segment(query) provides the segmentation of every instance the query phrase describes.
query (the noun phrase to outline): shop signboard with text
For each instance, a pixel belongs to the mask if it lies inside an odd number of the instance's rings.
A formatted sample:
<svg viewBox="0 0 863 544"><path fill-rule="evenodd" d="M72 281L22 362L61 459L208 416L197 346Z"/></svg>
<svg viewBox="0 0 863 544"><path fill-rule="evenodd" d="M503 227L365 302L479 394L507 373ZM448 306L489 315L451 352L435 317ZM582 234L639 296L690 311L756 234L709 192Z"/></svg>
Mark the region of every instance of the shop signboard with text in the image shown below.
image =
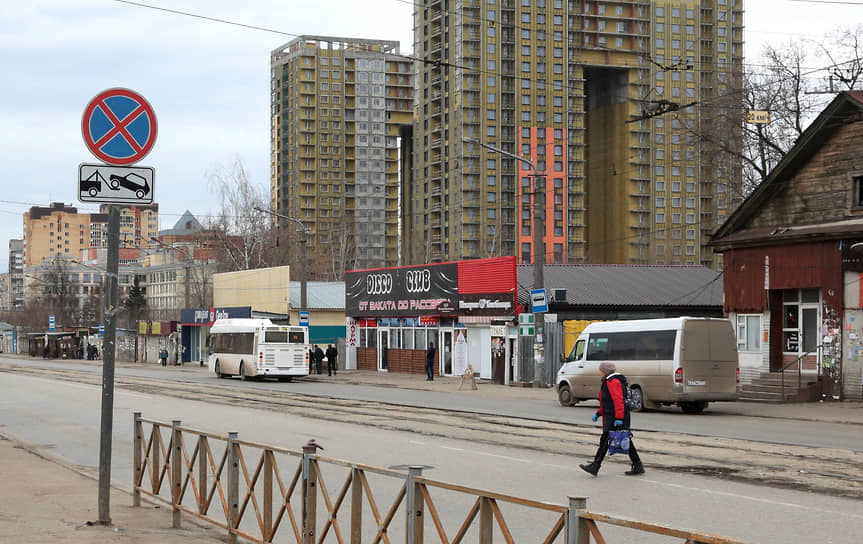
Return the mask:
<svg viewBox="0 0 863 544"><path fill-rule="evenodd" d="M516 291L515 270L515 258L502 258L432 264L404 267L354 271L348 271L345 275L346 298L345 307L347 315L358 317L469 315L484 316L514 316Z"/></svg>

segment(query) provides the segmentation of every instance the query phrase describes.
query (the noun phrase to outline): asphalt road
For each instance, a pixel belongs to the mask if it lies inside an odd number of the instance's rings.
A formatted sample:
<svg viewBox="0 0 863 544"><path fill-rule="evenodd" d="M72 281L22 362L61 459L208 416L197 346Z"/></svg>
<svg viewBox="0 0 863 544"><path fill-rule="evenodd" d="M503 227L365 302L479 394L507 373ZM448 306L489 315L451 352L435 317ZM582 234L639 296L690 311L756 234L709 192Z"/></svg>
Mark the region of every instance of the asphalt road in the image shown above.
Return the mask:
<svg viewBox="0 0 863 544"><path fill-rule="evenodd" d="M254 409L241 405L219 404L118 388L115 395L113 481L128 487L131 477L131 412L138 411L163 422L181 418L184 425L219 433L238 429L241 438L297 448L312 436L325 447L324 455L383 467L412 464L429 466L425 474L436 479L556 503L565 503L568 496L587 496L589 509L680 527L699 530L753 542L795 543L816 540L841 544L856 544L863 529L860 500L737 482L679 471L654 469L651 462L660 461L658 453L647 456L648 474L634 479L621 475L627 467L623 460L611 459L605 464L599 478L589 477L576 467L583 458L586 445L575 454L494 445L473 438L473 432L457 439L434 434L430 422L415 421L410 432L381 426L375 427L323 417L328 405L323 400L301 414L290 411ZM31 443L40 454L61 457L85 471L94 471L98 453L100 386L93 384L63 381L20 372L0 372L2 431ZM441 515L446 519L450 536L466 514L464 499L435 493ZM517 512L507 512L517 541L527 542L537 521ZM618 530L602 528L607 541L668 542ZM332 493L339 488L344 477L331 467L325 475ZM389 504L386 485L373 482L381 506ZM298 384L253 383L254 388L294 386ZM121 378L144 370L117 369ZM585 409L573 409L568 412L587 414ZM206 374L194 377L208 383ZM230 382L242 389L248 384ZM444 423L453 419L441 414Z"/></svg>

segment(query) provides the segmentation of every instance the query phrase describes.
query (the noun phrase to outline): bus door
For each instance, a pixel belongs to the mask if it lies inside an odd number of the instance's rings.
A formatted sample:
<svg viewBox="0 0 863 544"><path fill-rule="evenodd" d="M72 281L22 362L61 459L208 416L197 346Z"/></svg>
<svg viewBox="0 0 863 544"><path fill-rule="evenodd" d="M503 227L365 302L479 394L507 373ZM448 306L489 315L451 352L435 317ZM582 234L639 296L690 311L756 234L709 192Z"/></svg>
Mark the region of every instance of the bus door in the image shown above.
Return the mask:
<svg viewBox="0 0 863 544"><path fill-rule="evenodd" d="M379 371L384 371L388 370L388 364L387 359L389 344L389 328L379 328L377 330L377 367Z"/></svg>

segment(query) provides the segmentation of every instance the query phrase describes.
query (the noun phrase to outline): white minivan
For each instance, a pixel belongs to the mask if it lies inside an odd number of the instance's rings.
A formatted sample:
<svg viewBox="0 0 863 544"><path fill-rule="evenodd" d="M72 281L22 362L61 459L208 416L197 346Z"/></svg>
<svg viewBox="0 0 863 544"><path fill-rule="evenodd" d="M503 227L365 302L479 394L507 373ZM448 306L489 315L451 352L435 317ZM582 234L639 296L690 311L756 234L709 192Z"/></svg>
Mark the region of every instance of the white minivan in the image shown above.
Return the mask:
<svg viewBox="0 0 863 544"><path fill-rule="evenodd" d="M600 322L590 324L583 330L557 375L556 384L559 402L566 407L583 400L597 399L601 383L599 364L604 361L614 362L618 372L626 376L630 389L630 407L635 411L667 405L678 405L685 413L700 413L707 407L709 401L735 401L739 394L739 374L737 345L731 321L718 318L678 317L674 318Z"/></svg>

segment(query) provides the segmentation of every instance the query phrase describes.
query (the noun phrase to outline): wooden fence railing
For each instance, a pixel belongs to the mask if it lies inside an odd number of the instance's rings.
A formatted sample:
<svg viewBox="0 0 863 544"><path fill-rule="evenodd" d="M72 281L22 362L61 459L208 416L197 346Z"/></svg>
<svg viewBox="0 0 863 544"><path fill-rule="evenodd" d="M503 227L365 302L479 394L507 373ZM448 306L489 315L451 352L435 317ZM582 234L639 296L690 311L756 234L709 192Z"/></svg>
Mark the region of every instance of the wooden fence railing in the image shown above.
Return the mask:
<svg viewBox="0 0 863 544"><path fill-rule="evenodd" d="M298 544L337 543L392 543L421 544L428 541L452 544L475 540L482 544L499 540L509 544L529 542L577 544L606 543L597 523L684 539L686 544L740 544L738 540L588 511L585 498L570 497L567 505L554 504L433 480L422 476L423 467L381 468L318 455L319 446L312 439L298 451L239 439L236 432L220 435L181 426L180 420L167 423L146 419L134 413L133 506L140 506L142 494L172 506L173 527L180 529L184 513L224 528L230 543L236 543L239 537L256 543L289 542ZM326 482L341 481L341 485L331 491ZM400 513L405 526L395 522Z"/></svg>

